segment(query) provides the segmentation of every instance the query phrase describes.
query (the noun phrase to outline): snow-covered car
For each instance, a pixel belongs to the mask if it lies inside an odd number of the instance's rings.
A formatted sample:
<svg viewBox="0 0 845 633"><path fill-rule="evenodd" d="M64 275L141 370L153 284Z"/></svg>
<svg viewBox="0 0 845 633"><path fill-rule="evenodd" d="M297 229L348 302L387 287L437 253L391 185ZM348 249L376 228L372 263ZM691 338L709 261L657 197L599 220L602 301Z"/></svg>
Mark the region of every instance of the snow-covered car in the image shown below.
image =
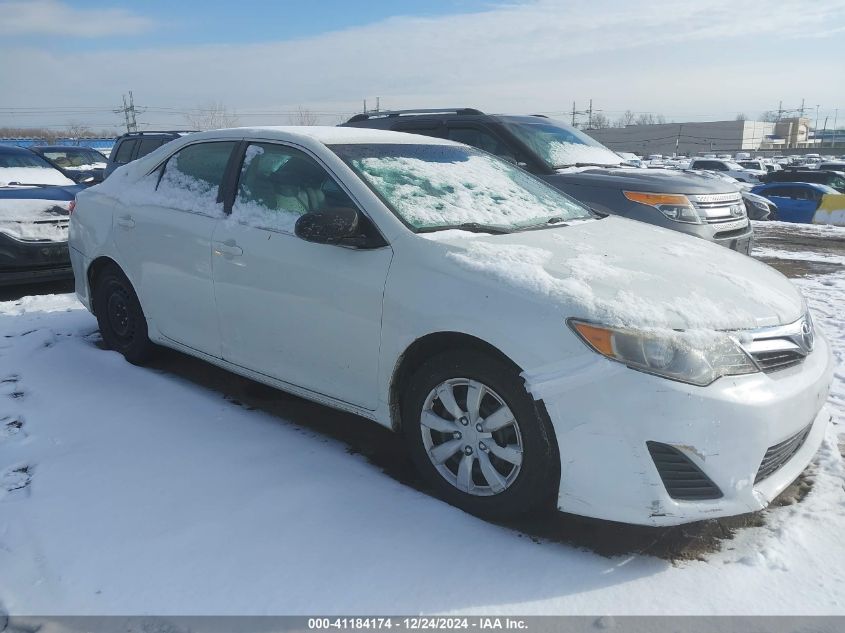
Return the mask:
<svg viewBox="0 0 845 633"><path fill-rule="evenodd" d="M765 169L748 169L731 160L703 159L693 159L690 164L689 168L695 170L703 170L719 172L726 174L742 182L758 183L767 172Z"/></svg>
<svg viewBox="0 0 845 633"><path fill-rule="evenodd" d="M217 130L179 139L115 171L104 183L80 192L69 228L78 299L96 316L105 344L136 364L144 362L160 343L255 380L367 418L403 434L413 461L436 494L467 511L493 517L519 514L553 501L566 512L638 524L669 525L762 509L803 471L820 445L829 417L823 407L832 377L832 356L796 287L767 265L699 239L618 217L600 215L508 161L444 139L361 128L290 127Z"/></svg>
<svg viewBox="0 0 845 633"><path fill-rule="evenodd" d="M72 272L68 252L67 238L69 209L76 194L81 188L42 158L27 149L0 144L0 286L71 278Z"/></svg>

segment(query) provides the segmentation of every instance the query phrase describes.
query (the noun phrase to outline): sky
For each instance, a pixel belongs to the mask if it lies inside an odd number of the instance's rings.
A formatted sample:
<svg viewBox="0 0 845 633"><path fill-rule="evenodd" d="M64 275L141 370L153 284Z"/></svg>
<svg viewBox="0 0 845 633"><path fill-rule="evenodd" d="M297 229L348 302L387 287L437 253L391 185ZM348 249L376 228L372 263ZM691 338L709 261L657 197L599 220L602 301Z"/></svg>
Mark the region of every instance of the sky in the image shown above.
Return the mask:
<svg viewBox="0 0 845 633"><path fill-rule="evenodd" d="M220 103L240 126L294 123L299 107L315 113L320 123L335 124L379 100L382 109L471 106L490 112L543 113L569 120L573 102L580 111L592 106L613 120L627 110L665 115L669 121L725 120L742 113L752 120L765 110L800 108L814 121L818 104L819 128L845 125L845 57L845 0L744 0L702 0L692 3L669 0L369 0L355 3L341 0L286 1L138 0L0 0L0 126L45 126L59 129L76 122L96 128L120 128L122 96L132 89L140 124L148 129L186 127L188 115Z"/></svg>

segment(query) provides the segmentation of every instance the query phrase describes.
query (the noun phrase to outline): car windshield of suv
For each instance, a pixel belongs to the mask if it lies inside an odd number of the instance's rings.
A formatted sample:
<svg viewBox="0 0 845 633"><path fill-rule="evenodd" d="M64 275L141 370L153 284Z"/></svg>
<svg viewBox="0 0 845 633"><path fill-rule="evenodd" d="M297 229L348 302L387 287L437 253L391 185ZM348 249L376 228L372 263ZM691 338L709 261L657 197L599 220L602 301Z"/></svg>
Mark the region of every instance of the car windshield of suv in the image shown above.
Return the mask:
<svg viewBox="0 0 845 633"><path fill-rule="evenodd" d="M619 166L622 162L619 156L581 131L552 120L539 118L535 121L527 116L525 120L503 120L506 127L528 146L553 169L584 165L606 165Z"/></svg>
<svg viewBox="0 0 845 633"><path fill-rule="evenodd" d="M513 165L484 152L465 146L425 144L348 144L331 147L385 202L399 217L415 231L428 231L452 228L477 229L493 228L504 232L532 227L550 226L564 221L594 217L590 210L561 192Z"/></svg>
<svg viewBox="0 0 845 633"><path fill-rule="evenodd" d="M106 157L93 150L83 149L71 149L67 150L48 150L43 152L44 156L63 169L74 170L78 170L93 169L99 167L104 167L107 161Z"/></svg>

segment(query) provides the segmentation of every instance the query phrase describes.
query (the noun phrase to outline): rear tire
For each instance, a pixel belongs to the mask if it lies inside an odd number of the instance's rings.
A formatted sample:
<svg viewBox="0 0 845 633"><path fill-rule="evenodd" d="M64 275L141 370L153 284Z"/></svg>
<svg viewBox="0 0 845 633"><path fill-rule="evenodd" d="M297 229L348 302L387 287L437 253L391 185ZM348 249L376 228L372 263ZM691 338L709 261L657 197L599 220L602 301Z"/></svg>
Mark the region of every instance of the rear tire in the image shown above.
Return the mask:
<svg viewBox="0 0 845 633"><path fill-rule="evenodd" d="M473 350L456 350L436 355L420 366L403 387L401 406L403 434L415 465L440 498L468 512L488 519L500 519L521 515L537 509L553 500L559 487L560 466L556 440L551 424L525 389L516 367L498 357Z"/></svg>
<svg viewBox="0 0 845 633"><path fill-rule="evenodd" d="M132 364L141 365L151 358L155 349L154 344L149 340L146 319L137 296L131 283L117 266L109 266L97 276L93 293L95 312L101 334L107 347L122 354Z"/></svg>

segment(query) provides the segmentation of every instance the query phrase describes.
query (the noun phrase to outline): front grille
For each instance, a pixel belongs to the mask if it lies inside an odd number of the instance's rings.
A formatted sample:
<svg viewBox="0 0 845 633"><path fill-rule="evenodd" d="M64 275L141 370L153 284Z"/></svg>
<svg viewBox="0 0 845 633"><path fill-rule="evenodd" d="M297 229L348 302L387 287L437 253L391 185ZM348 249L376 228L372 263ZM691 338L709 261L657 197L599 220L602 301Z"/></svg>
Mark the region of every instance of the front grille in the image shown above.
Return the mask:
<svg viewBox="0 0 845 633"><path fill-rule="evenodd" d="M695 208L699 211L699 215L708 223L718 223L741 219L744 214L744 205L740 193L728 193L726 194L709 194L689 195L688 197Z"/></svg>
<svg viewBox="0 0 845 633"><path fill-rule="evenodd" d="M806 357L797 350L777 350L764 352L752 353L752 357L763 372L767 373L791 367L801 363Z"/></svg>
<svg viewBox="0 0 845 633"><path fill-rule="evenodd" d="M810 432L812 424L808 426L786 440L774 445L768 449L760 465L755 480L755 484L770 476L779 469L795 455L803 445Z"/></svg>
<svg viewBox="0 0 845 633"><path fill-rule="evenodd" d="M804 317L793 323L782 326L765 327L749 331L752 340L739 342L741 346L751 357L759 369L764 372L771 373L801 364L812 351L814 344L814 327L809 312Z"/></svg>
<svg viewBox="0 0 845 633"><path fill-rule="evenodd" d="M693 463L681 452L672 446L656 442L648 441L647 447L669 496L679 500L698 500L717 499L723 496L719 488Z"/></svg>

